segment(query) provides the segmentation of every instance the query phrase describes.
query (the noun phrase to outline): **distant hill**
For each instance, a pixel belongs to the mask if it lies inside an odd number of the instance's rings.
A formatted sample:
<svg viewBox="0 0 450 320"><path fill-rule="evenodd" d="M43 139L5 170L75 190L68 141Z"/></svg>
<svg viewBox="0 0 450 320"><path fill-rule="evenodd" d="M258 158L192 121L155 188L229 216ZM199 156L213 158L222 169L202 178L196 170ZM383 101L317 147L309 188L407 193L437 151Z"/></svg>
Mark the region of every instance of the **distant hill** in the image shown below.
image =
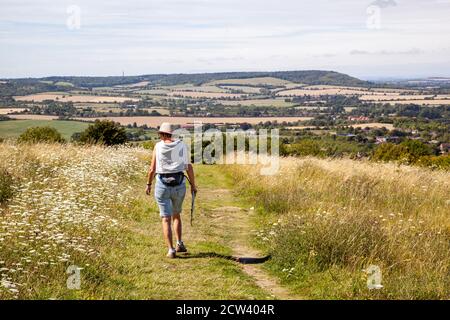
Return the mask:
<svg viewBox="0 0 450 320"><path fill-rule="evenodd" d="M109 86L130 84L148 80L152 85L173 85L191 83L198 85L215 80L238 79L260 77L273 77L298 83L314 85L318 84L327 85L356 86L368 86L370 83L342 73L331 71L307 70L308 71L287 71L265 72L235 72L213 73L181 74L160 74L133 76L89 77L60 76L31 79L32 78L9 80L15 82L28 82L39 81L41 85L44 83L51 83L55 84L62 83L71 83L76 87L93 88L91 87Z"/></svg>

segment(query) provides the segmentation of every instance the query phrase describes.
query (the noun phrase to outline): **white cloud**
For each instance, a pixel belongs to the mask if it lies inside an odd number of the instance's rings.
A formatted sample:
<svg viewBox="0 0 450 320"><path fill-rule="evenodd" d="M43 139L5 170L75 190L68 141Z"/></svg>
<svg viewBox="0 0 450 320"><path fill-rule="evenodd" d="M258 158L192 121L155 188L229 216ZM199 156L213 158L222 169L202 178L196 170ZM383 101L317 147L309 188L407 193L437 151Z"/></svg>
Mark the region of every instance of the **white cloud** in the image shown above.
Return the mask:
<svg viewBox="0 0 450 320"><path fill-rule="evenodd" d="M0 0L0 47L0 77L14 77L71 74L76 75L105 75L120 74L124 69L127 74L138 74L168 72L310 69L332 69L368 77L383 70L384 76L404 76L427 72L431 75L450 69L449 53L442 51L450 46L450 23L449 19L450 3L442 0L395 0L395 7L390 0L377 0L380 7L380 30L366 29L367 7L374 4L372 0L318 0L314 1L282 0L127 0L63 0L58 2L47 0ZM81 10L81 29L69 30L66 26L67 15L66 8L70 5L77 5Z"/></svg>

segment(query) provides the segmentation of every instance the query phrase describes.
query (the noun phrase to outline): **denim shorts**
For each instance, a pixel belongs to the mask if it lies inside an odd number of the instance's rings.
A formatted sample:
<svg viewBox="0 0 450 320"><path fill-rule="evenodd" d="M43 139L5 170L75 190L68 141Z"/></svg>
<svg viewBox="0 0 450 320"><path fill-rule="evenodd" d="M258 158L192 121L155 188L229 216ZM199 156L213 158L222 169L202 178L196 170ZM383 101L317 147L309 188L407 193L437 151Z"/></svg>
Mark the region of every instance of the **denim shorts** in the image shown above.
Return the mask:
<svg viewBox="0 0 450 320"><path fill-rule="evenodd" d="M158 175L156 179L155 192L155 198L160 210L160 217L170 217L174 214L179 214L182 210L182 205L186 194L186 190L185 177L182 183L178 186L170 187L172 186L166 186L160 179Z"/></svg>

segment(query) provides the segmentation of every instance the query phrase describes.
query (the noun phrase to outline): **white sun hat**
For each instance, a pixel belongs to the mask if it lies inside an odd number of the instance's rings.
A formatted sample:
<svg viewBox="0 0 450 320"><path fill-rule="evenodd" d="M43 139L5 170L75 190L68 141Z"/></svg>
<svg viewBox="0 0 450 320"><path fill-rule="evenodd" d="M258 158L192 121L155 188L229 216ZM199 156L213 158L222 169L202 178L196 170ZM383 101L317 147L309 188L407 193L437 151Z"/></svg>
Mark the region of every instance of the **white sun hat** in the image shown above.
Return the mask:
<svg viewBox="0 0 450 320"><path fill-rule="evenodd" d="M169 122L165 122L161 124L159 128L158 133L161 133L172 134L173 132L172 124L168 123Z"/></svg>

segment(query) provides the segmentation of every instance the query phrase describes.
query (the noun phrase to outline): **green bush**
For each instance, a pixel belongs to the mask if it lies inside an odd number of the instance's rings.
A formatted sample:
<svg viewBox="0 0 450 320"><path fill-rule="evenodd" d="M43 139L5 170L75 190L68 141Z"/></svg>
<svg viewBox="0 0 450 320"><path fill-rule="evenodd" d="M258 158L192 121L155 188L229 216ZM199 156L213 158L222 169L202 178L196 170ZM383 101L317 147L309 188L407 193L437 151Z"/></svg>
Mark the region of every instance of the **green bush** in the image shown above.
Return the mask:
<svg viewBox="0 0 450 320"><path fill-rule="evenodd" d="M107 120L96 120L94 124L90 125L85 131L80 134L78 138L80 143L95 144L103 144L108 146L122 144L127 141L126 130L117 123Z"/></svg>
<svg viewBox="0 0 450 320"><path fill-rule="evenodd" d="M364 154L368 152L368 147L355 141L350 141L342 139L333 139L329 138L313 139L303 139L292 144L282 144L280 150L280 155L305 156L328 157L341 157L347 155L355 155L362 152Z"/></svg>
<svg viewBox="0 0 450 320"><path fill-rule="evenodd" d="M431 147L419 141L415 140L406 140L398 145L390 143L381 144L374 151L372 159L376 161L399 161L406 164L414 164L418 162L422 157L426 156L430 156L434 153Z"/></svg>
<svg viewBox="0 0 450 320"><path fill-rule="evenodd" d="M11 175L4 169L0 169L0 205L4 204L9 200L10 200L13 195L13 188L12 190L13 179Z"/></svg>
<svg viewBox="0 0 450 320"><path fill-rule="evenodd" d="M425 156L418 159L417 163L418 165L433 168L446 170L450 170L450 155L443 155L441 156Z"/></svg>
<svg viewBox="0 0 450 320"><path fill-rule="evenodd" d="M415 140L406 140L400 144L403 146L408 150L410 163L415 163L420 157L433 155L433 151L431 147L428 145L422 142Z"/></svg>
<svg viewBox="0 0 450 320"><path fill-rule="evenodd" d="M149 141L145 141L142 145L144 149L153 150L156 143L152 140L147 140Z"/></svg>
<svg viewBox="0 0 450 320"><path fill-rule="evenodd" d="M41 142L52 143L64 143L65 140L58 131L54 128L46 126L47 127L35 127L29 128L18 137L18 142L23 143L37 143Z"/></svg>
<svg viewBox="0 0 450 320"><path fill-rule="evenodd" d="M373 154L372 159L376 161L386 161L384 162L392 161L396 161L401 159L407 157L408 153L408 151L406 147L401 145L396 145L392 143L386 143L379 145L375 150Z"/></svg>

